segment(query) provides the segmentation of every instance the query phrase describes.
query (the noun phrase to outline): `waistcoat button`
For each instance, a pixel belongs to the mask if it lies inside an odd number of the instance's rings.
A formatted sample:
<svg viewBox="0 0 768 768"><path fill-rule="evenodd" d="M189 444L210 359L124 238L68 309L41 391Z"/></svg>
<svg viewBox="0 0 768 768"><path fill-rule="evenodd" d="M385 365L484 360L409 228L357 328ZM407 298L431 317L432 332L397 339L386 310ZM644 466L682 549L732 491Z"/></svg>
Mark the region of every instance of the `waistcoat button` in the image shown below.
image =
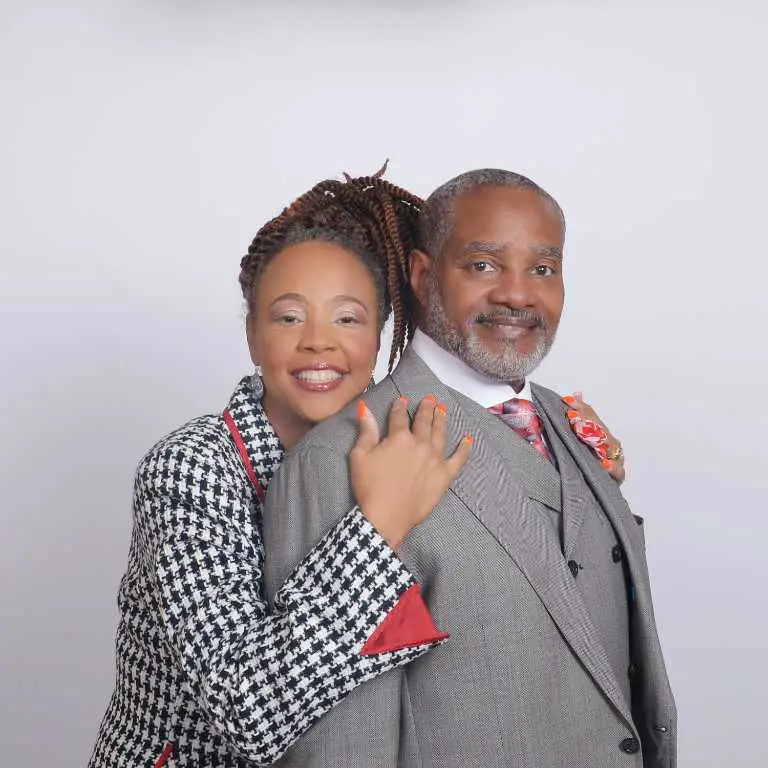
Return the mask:
<svg viewBox="0 0 768 768"><path fill-rule="evenodd" d="M634 738L627 738L622 741L619 746L622 751L628 754L634 754L638 752L640 748L640 744L638 740Z"/></svg>

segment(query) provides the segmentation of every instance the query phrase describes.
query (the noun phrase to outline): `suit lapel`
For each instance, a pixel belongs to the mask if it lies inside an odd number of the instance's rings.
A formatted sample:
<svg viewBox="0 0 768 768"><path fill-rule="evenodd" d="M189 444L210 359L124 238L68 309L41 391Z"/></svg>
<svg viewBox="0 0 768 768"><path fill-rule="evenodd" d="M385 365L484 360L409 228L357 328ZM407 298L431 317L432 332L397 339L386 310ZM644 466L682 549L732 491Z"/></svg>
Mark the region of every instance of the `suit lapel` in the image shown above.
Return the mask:
<svg viewBox="0 0 768 768"><path fill-rule="evenodd" d="M552 392L536 385L531 385L535 401L545 414L548 422L558 435L567 449L569 456L578 468L615 529L617 535L628 556L628 563L633 583L639 581L646 582L645 569L641 567L636 557L637 548L641 545L640 533L634 529L636 524L627 504L620 492L618 485L602 467L590 449L578 439L571 429L565 415L566 407L559 396Z"/></svg>
<svg viewBox="0 0 768 768"><path fill-rule="evenodd" d="M563 550L566 561L571 558L582 525L585 517L587 501L583 493L583 486L578 475L578 470L573 459L565 448L559 436L559 431L555 429L552 420L546 410L537 402L537 409L542 420L545 432L549 438L548 446L558 463L561 481L563 514Z"/></svg>
<svg viewBox="0 0 768 768"><path fill-rule="evenodd" d="M624 550L631 584L630 598L632 614L638 624L635 634L639 647L635 649L641 659L660 659L661 655L654 615L647 567L643 548L642 535L627 503L621 494L618 485L602 467L590 449L574 435L564 415L565 406L557 394L536 385L532 385L534 398L550 419L552 426L558 433L614 528ZM671 698L669 683L662 662L660 679L653 681L666 691L666 695Z"/></svg>
<svg viewBox="0 0 768 768"><path fill-rule="evenodd" d="M556 469L524 440L517 435L497 417L490 414L475 402L458 392L442 384L416 354L407 348L392 375L392 379L400 393L409 396L409 410L412 416L421 400L431 393L449 408L448 431L448 443L452 448L467 432L492 444L493 448L504 461L505 471L514 476L516 483L523 488L528 496L556 510L561 511L560 480Z"/></svg>
<svg viewBox="0 0 768 768"><path fill-rule="evenodd" d="M391 377L399 391L411 399L410 407L415 408L423 397L432 393L449 408L448 445L455 445L467 432L477 437L472 456L451 490L477 518L516 564L533 588L568 643L611 702L631 725L631 716L589 613L561 550L557 535L546 517L531 499L560 508L558 493L551 488L559 489L554 468L542 458L543 468L527 452L539 458L538 453L480 406L442 384L413 352L407 350Z"/></svg>
<svg viewBox="0 0 768 768"><path fill-rule="evenodd" d="M255 391L253 380L250 376L242 379L232 396L225 412L231 420L230 431L233 425L238 435L233 434L233 439L241 441L238 447L246 467L250 465L255 477L255 481L265 492L274 473L281 464L285 451L263 409L260 394Z"/></svg>

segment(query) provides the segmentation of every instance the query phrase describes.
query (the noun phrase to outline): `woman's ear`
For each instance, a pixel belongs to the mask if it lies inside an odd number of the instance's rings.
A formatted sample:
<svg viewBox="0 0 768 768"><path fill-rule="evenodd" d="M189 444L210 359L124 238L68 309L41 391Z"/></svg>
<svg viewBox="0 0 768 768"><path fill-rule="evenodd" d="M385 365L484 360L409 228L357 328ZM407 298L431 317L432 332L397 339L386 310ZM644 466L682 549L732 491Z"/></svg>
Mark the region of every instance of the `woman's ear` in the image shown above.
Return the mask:
<svg viewBox="0 0 768 768"><path fill-rule="evenodd" d="M254 312L249 312L245 320L246 337L251 359L255 367L259 366L260 357L258 331Z"/></svg>

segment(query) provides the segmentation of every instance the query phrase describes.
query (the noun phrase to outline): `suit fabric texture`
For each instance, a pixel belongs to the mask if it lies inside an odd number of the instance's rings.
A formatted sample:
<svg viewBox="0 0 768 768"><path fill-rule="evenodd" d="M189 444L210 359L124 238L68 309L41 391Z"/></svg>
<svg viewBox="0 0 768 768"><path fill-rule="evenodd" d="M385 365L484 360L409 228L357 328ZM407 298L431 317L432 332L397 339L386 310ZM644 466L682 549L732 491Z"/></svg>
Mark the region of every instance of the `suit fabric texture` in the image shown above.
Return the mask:
<svg viewBox="0 0 768 768"><path fill-rule="evenodd" d="M449 444L452 448L467 432L477 437L471 460L430 517L410 533L400 548L400 558L421 584L435 623L451 635L447 642L406 666L386 672L360 686L297 741L278 765L294 768L337 765L425 768L466 765L503 768L674 768L676 764L676 712L655 627L642 528L611 479L588 448L572 434L560 396L535 384L532 390L557 467L549 462L497 418L466 397L442 384L414 352L406 350L396 370L364 398L383 428L392 401L404 394L414 409L423 397L433 394L448 407ZM322 537L353 503L346 459L359 431L352 406L313 430L287 459L270 484L264 521L266 595L270 599L307 550Z"/></svg>

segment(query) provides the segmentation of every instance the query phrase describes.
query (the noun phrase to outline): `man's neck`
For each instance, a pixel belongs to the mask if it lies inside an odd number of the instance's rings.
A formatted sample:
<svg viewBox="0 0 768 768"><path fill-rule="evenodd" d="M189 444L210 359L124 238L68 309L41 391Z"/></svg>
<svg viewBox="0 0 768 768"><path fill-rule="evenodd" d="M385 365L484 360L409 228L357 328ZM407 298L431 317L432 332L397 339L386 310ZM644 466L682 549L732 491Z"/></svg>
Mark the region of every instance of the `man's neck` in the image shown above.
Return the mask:
<svg viewBox="0 0 768 768"><path fill-rule="evenodd" d="M531 399L530 387L527 382L506 383L490 378L475 370L442 346L422 330L418 328L411 343L411 348L430 369L435 376L446 385L458 391L486 408L517 396L527 399Z"/></svg>

